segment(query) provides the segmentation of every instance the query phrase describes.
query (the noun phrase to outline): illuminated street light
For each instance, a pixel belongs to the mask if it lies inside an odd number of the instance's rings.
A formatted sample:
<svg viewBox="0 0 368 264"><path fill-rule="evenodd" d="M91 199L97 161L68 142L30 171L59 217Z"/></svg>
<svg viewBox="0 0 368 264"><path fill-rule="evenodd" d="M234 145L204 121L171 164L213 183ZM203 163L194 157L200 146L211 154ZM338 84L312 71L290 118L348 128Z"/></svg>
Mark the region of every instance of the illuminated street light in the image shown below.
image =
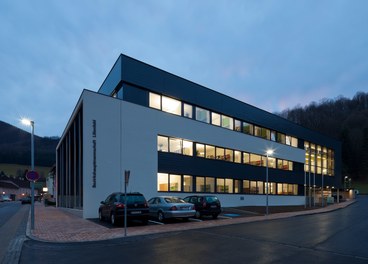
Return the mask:
<svg viewBox="0 0 368 264"><path fill-rule="evenodd" d="M24 118L21 119L22 124L26 125L27 126L31 126L31 171L34 171L34 121ZM35 182L33 179L31 182L31 228L33 231L34 227L34 192Z"/></svg>
<svg viewBox="0 0 368 264"><path fill-rule="evenodd" d="M270 214L269 213L268 207L269 205L268 197L269 189L268 171L268 162L269 156L272 156L274 152L272 149L268 149L266 152L266 215Z"/></svg>

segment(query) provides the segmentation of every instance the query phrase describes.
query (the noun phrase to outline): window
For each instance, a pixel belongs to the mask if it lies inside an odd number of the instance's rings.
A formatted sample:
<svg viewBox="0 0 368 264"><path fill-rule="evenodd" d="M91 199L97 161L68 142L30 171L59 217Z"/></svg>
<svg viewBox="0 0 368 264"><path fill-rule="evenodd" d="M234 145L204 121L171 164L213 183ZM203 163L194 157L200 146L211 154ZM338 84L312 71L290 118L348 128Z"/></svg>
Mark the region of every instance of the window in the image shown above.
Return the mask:
<svg viewBox="0 0 368 264"><path fill-rule="evenodd" d="M228 161L233 162L234 151L230 149L225 149L225 160Z"/></svg>
<svg viewBox="0 0 368 264"><path fill-rule="evenodd" d="M241 163L241 152L239 151L234 151L234 162L239 163Z"/></svg>
<svg viewBox="0 0 368 264"><path fill-rule="evenodd" d="M241 121L238 120L234 120L234 130L237 131L241 131Z"/></svg>
<svg viewBox="0 0 368 264"><path fill-rule="evenodd" d="M205 177L196 177L196 191L199 192L206 192L205 181Z"/></svg>
<svg viewBox="0 0 368 264"><path fill-rule="evenodd" d="M181 102L178 100L173 99L165 96L162 96L162 111L164 111L173 114L177 115L181 115Z"/></svg>
<svg viewBox="0 0 368 264"><path fill-rule="evenodd" d="M171 174L169 176L170 180L169 178L170 186L170 191L181 191L181 175L177 175Z"/></svg>
<svg viewBox="0 0 368 264"><path fill-rule="evenodd" d="M261 136L262 138L270 140L270 130L265 128L261 128Z"/></svg>
<svg viewBox="0 0 368 264"><path fill-rule="evenodd" d="M189 141L183 140L183 155L193 156L193 142Z"/></svg>
<svg viewBox="0 0 368 264"><path fill-rule="evenodd" d="M213 159L215 159L215 147L210 145L206 145L205 148L206 148L205 152L206 154L206 158Z"/></svg>
<svg viewBox="0 0 368 264"><path fill-rule="evenodd" d="M169 141L170 144L169 148L170 146L170 151L171 153L175 153L182 154L182 140L180 139L174 138L170 138Z"/></svg>
<svg viewBox="0 0 368 264"><path fill-rule="evenodd" d="M271 135L270 139L272 140L270 141L276 141L276 132L274 131L269 132L272 133L269 135Z"/></svg>
<svg viewBox="0 0 368 264"><path fill-rule="evenodd" d="M162 136L158 136L158 151L167 152L168 152L168 137Z"/></svg>
<svg viewBox="0 0 368 264"><path fill-rule="evenodd" d="M183 180L183 191L186 192L193 192L193 177L189 175L184 175L183 178L184 182Z"/></svg>
<svg viewBox="0 0 368 264"><path fill-rule="evenodd" d="M183 106L184 113L184 117L191 118L193 118L193 106L188 104L185 104L184 102L184 108Z"/></svg>
<svg viewBox="0 0 368 264"><path fill-rule="evenodd" d="M254 154L250 154L250 164L253 165L257 166L261 166L261 156L259 155Z"/></svg>
<svg viewBox="0 0 368 264"><path fill-rule="evenodd" d="M196 153L198 157L205 157L205 148L204 144L202 144L196 143Z"/></svg>
<svg viewBox="0 0 368 264"><path fill-rule="evenodd" d="M250 164L250 154L246 152L243 152L243 163L246 164Z"/></svg>
<svg viewBox="0 0 368 264"><path fill-rule="evenodd" d="M234 180L234 193L240 193L241 191L241 181L239 180Z"/></svg>
<svg viewBox="0 0 368 264"><path fill-rule="evenodd" d="M207 110L197 107L196 108L196 120L207 123L210 123L210 112Z"/></svg>
<svg viewBox="0 0 368 264"><path fill-rule="evenodd" d="M287 144L285 143L286 141L286 140L285 136L286 138L285 134L279 133L277 133L277 142L278 142L282 144Z"/></svg>
<svg viewBox="0 0 368 264"><path fill-rule="evenodd" d="M298 139L294 137L291 137L291 146L296 147L298 147Z"/></svg>
<svg viewBox="0 0 368 264"><path fill-rule="evenodd" d="M243 193L250 193L250 181L248 180L243 180Z"/></svg>
<svg viewBox="0 0 368 264"><path fill-rule="evenodd" d="M253 135L254 131L254 128L252 124L245 122L243 122L243 133Z"/></svg>
<svg viewBox="0 0 368 264"><path fill-rule="evenodd" d="M261 137L262 133L262 131L261 127L255 126L254 127L254 135L258 137Z"/></svg>
<svg viewBox="0 0 368 264"><path fill-rule="evenodd" d="M225 192L228 193L233 193L233 179L225 179Z"/></svg>
<svg viewBox="0 0 368 264"><path fill-rule="evenodd" d="M268 167L271 168L276 168L276 159L272 157L268 157ZM266 156L263 156L262 159L263 162L264 160L263 165L263 166L267 166L266 162L267 158Z"/></svg>
<svg viewBox="0 0 368 264"><path fill-rule="evenodd" d="M212 124L217 126L221 126L221 115L216 113L212 112L211 116L212 118Z"/></svg>
<svg viewBox="0 0 368 264"><path fill-rule="evenodd" d="M222 148L216 147L216 159L225 160L224 151L224 149Z"/></svg>
<svg viewBox="0 0 368 264"><path fill-rule="evenodd" d="M158 183L157 190L160 191L168 191L168 174L166 173L158 173L157 180L158 178Z"/></svg>
<svg viewBox="0 0 368 264"><path fill-rule="evenodd" d="M222 127L227 128L233 130L233 118L223 115L222 116Z"/></svg>
<svg viewBox="0 0 368 264"><path fill-rule="evenodd" d="M211 177L196 177L196 191L199 192L215 192L215 179Z"/></svg>
<svg viewBox="0 0 368 264"><path fill-rule="evenodd" d="M151 108L155 108L161 110L161 96L157 94L153 93L149 93L149 105Z"/></svg>
<svg viewBox="0 0 368 264"><path fill-rule="evenodd" d="M286 145L291 145L291 136L286 135L285 140L286 138Z"/></svg>
<svg viewBox="0 0 368 264"><path fill-rule="evenodd" d="M255 181L250 181L250 193L253 194L258 194L257 182Z"/></svg>
<svg viewBox="0 0 368 264"><path fill-rule="evenodd" d="M257 181L258 193L259 194L264 194L264 182L262 181Z"/></svg>

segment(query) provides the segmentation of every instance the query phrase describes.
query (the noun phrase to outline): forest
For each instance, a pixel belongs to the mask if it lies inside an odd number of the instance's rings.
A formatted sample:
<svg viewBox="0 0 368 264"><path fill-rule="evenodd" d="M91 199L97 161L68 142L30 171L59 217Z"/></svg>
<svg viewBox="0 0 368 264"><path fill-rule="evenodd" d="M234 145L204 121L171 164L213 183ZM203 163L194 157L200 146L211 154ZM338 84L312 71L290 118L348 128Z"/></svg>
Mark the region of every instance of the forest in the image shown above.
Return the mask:
<svg viewBox="0 0 368 264"><path fill-rule="evenodd" d="M342 159L343 163L342 170L342 175L346 175L356 181L365 182L368 180L368 93L359 92L351 99L339 96L335 99L323 99L319 102L313 102L303 107L299 106L292 109L287 109L278 114L282 117L308 128L315 130L339 140L342 142Z"/></svg>

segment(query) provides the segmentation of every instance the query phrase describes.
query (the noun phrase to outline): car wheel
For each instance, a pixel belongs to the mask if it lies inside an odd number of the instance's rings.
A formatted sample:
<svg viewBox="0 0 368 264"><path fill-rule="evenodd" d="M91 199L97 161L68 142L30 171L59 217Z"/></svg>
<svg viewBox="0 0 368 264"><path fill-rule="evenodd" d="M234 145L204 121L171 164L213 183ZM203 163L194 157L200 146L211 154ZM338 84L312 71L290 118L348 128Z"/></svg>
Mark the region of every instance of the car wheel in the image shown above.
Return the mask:
<svg viewBox="0 0 368 264"><path fill-rule="evenodd" d="M103 212L99 211L99 221L103 221L103 218L102 213Z"/></svg>
<svg viewBox="0 0 368 264"><path fill-rule="evenodd" d="M158 212L158 220L161 222L165 221L164 220L164 216L163 212L159 211L161 212Z"/></svg>
<svg viewBox="0 0 368 264"><path fill-rule="evenodd" d="M213 219L217 219L218 215L219 214L213 214L212 217Z"/></svg>
<svg viewBox="0 0 368 264"><path fill-rule="evenodd" d="M201 218L201 214L200 211L196 211L195 216L195 218Z"/></svg>

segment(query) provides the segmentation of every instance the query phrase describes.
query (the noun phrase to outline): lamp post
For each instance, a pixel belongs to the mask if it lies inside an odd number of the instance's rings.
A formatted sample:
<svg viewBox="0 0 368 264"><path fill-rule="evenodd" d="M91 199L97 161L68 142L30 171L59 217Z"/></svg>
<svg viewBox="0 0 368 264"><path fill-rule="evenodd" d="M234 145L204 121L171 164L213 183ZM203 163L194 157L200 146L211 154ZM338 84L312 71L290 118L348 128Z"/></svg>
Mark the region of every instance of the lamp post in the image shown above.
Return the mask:
<svg viewBox="0 0 368 264"><path fill-rule="evenodd" d="M270 149L266 151L266 215L270 214L269 213L269 202L268 198L269 188L268 171L268 163L269 155L270 157L273 153L273 151L274 150Z"/></svg>
<svg viewBox="0 0 368 264"><path fill-rule="evenodd" d="M21 121L24 125L31 126L31 171L34 171L34 121L27 119L23 118ZM35 182L33 179L31 182L31 228L33 231L34 227L34 190Z"/></svg>

